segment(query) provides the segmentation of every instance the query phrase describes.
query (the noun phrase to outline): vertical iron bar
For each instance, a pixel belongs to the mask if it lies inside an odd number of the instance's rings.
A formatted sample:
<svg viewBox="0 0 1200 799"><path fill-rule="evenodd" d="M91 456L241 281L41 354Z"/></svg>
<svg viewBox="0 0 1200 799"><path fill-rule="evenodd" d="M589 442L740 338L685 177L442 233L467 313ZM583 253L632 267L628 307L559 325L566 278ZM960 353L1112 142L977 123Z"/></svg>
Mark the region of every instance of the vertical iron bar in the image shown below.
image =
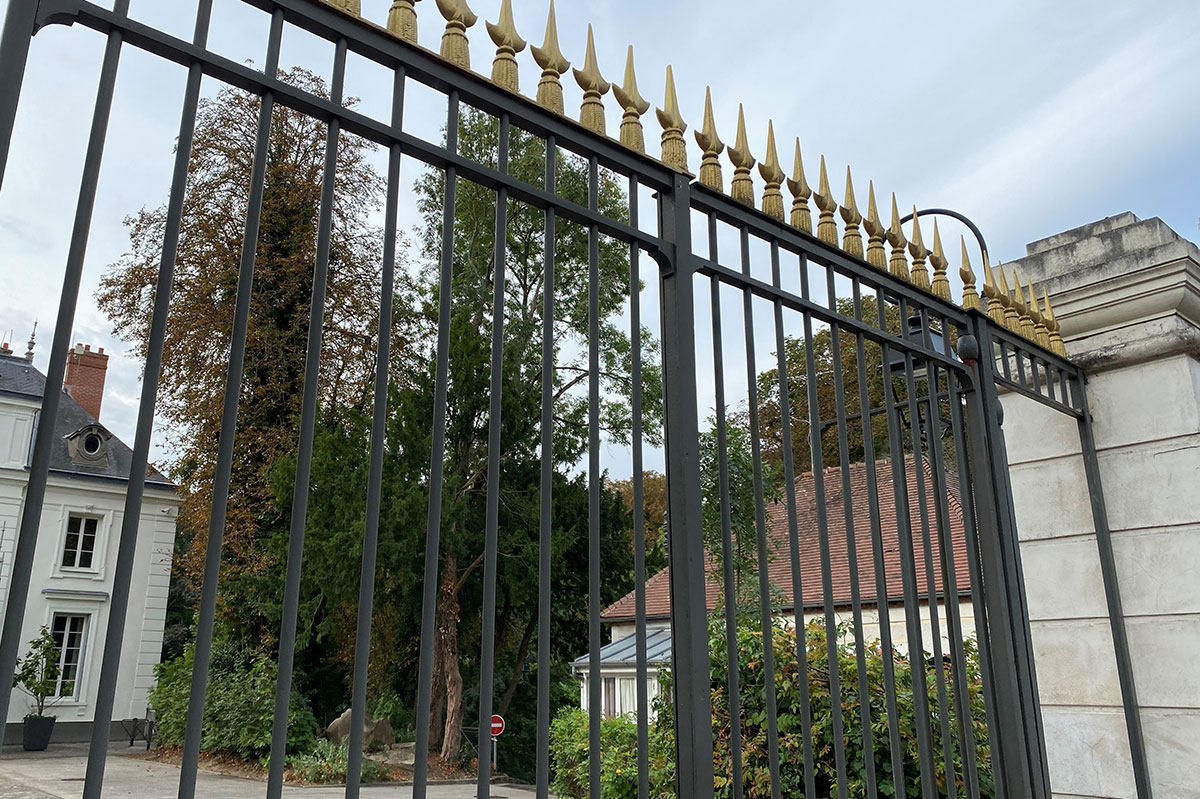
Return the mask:
<svg viewBox="0 0 1200 799"><path fill-rule="evenodd" d="M903 777L903 750L900 738L895 675L895 651L891 631L889 600L880 507L880 497L869 384L865 355L867 343L861 330L856 332L857 368L860 407L865 409L862 413L864 456L875 581L875 603L878 619L889 745L891 759L893 795L899 795L899 786L895 783ZM879 326L886 331L886 320L883 296L877 294L876 298ZM862 321L862 308L861 288L856 281L854 285L856 319ZM887 353L881 349L881 369L886 370L889 362ZM885 382L891 378L886 372L882 377Z"/></svg>
<svg viewBox="0 0 1200 799"><path fill-rule="evenodd" d="M774 799L781 797L776 684L774 680L776 673L774 657L773 620L769 575L770 556L765 514L765 489L763 473L758 402L756 356L752 291L747 287L743 292L744 334L745 339L751 454L752 458L756 532L757 536L757 564L761 629L763 645L764 695L766 712L768 757L771 795ZM742 273L750 276L749 228L743 226L740 231ZM798 621L802 624L802 611Z"/></svg>
<svg viewBox="0 0 1200 799"><path fill-rule="evenodd" d="M487 485L485 520L484 585L481 631L478 770L477 789L479 799L488 799L493 763L483 744L490 735L494 690L496 606L499 510L504 339L508 212L508 189L502 186L497 190L494 241L492 330ZM500 173L507 173L509 165L510 123L508 115L503 113L499 116L498 165Z"/></svg>
<svg viewBox="0 0 1200 799"><path fill-rule="evenodd" d="M38 0L10 0L6 13L3 30L0 34L0 187L2 187L7 164L23 80L37 16Z"/></svg>
<svg viewBox="0 0 1200 799"><path fill-rule="evenodd" d="M200 63L194 63L189 67L164 233L164 240L156 286L134 445L127 484L99 682L96 698L83 794L85 799L99 799L102 788L128 605L148 464L166 332L190 158L195 129L202 75ZM207 42L213 0L200 0L193 38L194 45L203 49Z"/></svg>
<svg viewBox="0 0 1200 799"><path fill-rule="evenodd" d="M0 645L0 706L6 714L12 690L12 680L20 644L37 539L43 510L51 449L55 441L55 430L72 332L108 127L123 38L118 30L109 34L103 59L65 270L49 365L44 385L41 409L42 424L38 425L22 512L16 540ZM10 6L4 33L4 45L21 34L14 27L23 21L23 14ZM119 15L127 14L130 0L118 0L113 11ZM15 94L20 89L18 85L1 90ZM18 53L13 53L14 64L4 64L15 70Z"/></svg>
<svg viewBox="0 0 1200 799"><path fill-rule="evenodd" d="M913 698L921 786L924 799L932 799L935 795L932 731L930 725L919 603L911 527L912 523L907 484L907 457L904 452L898 401L893 383L893 375L888 371L883 382L884 389L896 514L896 531L900 557L903 603L906 628L907 658L910 669L910 688ZM902 298L898 301L902 331L907 315L907 302ZM890 370L890 346L882 344L884 370ZM882 303L880 307L881 323L886 330L886 319ZM908 349L904 348L902 353L907 359Z"/></svg>
<svg viewBox="0 0 1200 799"><path fill-rule="evenodd" d="M1082 402L1082 414L1078 421L1079 432L1088 490L1097 537L1097 543L1115 656L1138 799L1151 799L1152 788L1149 776L1143 731L1118 576L1092 425L1092 419L1083 385L1085 379L1081 369L1075 378L1080 384L1079 392Z"/></svg>
<svg viewBox="0 0 1200 799"><path fill-rule="evenodd" d="M633 242L630 246L630 285L631 391L633 518L634 531L635 611L636 659L638 799L649 799L649 743L648 720L649 712L645 582L646 578L645 550L646 540L644 505L642 375L641 302L640 246ZM631 226L638 228L638 178L632 175L629 179L629 207Z"/></svg>
<svg viewBox="0 0 1200 799"><path fill-rule="evenodd" d="M860 721L862 732L866 797L878 797L874 758L874 744L871 717L870 689L866 672L865 651L856 536L854 499L852 489L849 456L849 436L845 397L840 327L836 324L830 324L834 395L839 399L836 405L836 417L840 468L843 498L843 512L846 526L847 562L850 575L852 618L854 633ZM831 299L836 297L835 277L832 270L827 270L827 289ZM869 416L870 408L860 404L860 418L864 419ZM859 286L856 279L852 285L857 308ZM854 355L860 359L863 354L861 348Z"/></svg>
<svg viewBox="0 0 1200 799"><path fill-rule="evenodd" d="M314 275L309 321L299 439L292 503L278 662L271 750L268 774L267 799L279 799L282 789L286 754L303 555L319 389L319 380L332 233L340 121L335 117L329 121L322 183ZM345 75L347 40L342 37L336 44L331 100L336 105L341 105Z"/></svg>
<svg viewBox="0 0 1200 799"><path fill-rule="evenodd" d="M229 498L239 402L242 389L254 271L265 183L274 105L274 93L266 92L262 95L247 207L247 212L231 335L230 356L224 399L205 558L204 575L197 619L197 631L178 796L182 799L194 799L216 607L224 531ZM265 75L273 78L278 71L283 25L283 11L277 8L273 13L266 57Z"/></svg>
<svg viewBox="0 0 1200 799"><path fill-rule="evenodd" d="M413 782L413 799L425 799L427 790L428 749L432 691L435 625L435 614L438 586L447 406L456 198L457 168L450 164L445 171L442 244L439 284L439 318L430 473L430 489L427 524L416 718L416 751ZM458 151L458 125L459 95L457 89L449 91L446 134L446 149L453 154Z"/></svg>
<svg viewBox="0 0 1200 799"><path fill-rule="evenodd" d="M722 323L721 314L721 282L715 275L711 280L711 298L715 403L715 418L717 441L718 482L721 520L726 648L727 690L730 728L730 748L733 780L732 789L733 799L742 799L744 792L744 769L742 749L740 682L740 662L738 646L738 600L733 561L732 516L731 507ZM709 214L708 221L710 259L715 263L718 259L717 220L715 215Z"/></svg>
<svg viewBox="0 0 1200 799"><path fill-rule="evenodd" d="M536 725L536 790L538 799L549 799L549 736L550 714L552 522L552 500L554 467L553 444L553 408L555 385L554 303L555 275L556 214L553 205L545 209L543 284L541 461L539 525L538 675ZM545 189L552 196L555 191L557 144L554 136L546 138Z"/></svg>
<svg viewBox="0 0 1200 799"><path fill-rule="evenodd" d="M836 630L837 626L832 583L832 569L824 478L823 449L819 408L818 379L814 349L814 334L811 314L805 313L803 319L810 452L822 582L827 657L834 750L835 773L839 799L847 799L844 721L842 715L842 706ZM834 399L839 411L844 414L844 397L837 393ZM802 283L808 283L808 271L806 267L801 276ZM832 290L827 300L832 308L836 305Z"/></svg>
<svg viewBox="0 0 1200 799"><path fill-rule="evenodd" d="M660 232L669 249L659 253L662 281L664 391L667 403L666 417L669 548L674 683L676 698L676 795L696 799L713 799L714 789L712 705L707 622L705 554L702 530L696 367L694 283L695 259L692 255L690 177L676 174L671 190L663 194L660 203Z"/></svg>
<svg viewBox="0 0 1200 799"><path fill-rule="evenodd" d="M590 796L594 799L601 798L601 719L602 715L601 634L601 601L600 492L601 488L599 419L600 361L599 352L600 312L599 291L599 229L593 223L588 230L589 342L589 398L588 402L589 434L588 452L589 456L589 521L588 525L589 551L589 756ZM599 181L598 161L594 154L589 160L588 183L588 207L594 211L598 208Z"/></svg>
<svg viewBox="0 0 1200 799"><path fill-rule="evenodd" d="M358 799L360 790L363 738L363 730L366 719L366 697L374 601L384 456L386 443L387 405L390 368L394 283L402 152L398 143L390 147L385 211L384 242L379 318L365 522L356 633L354 671L346 793L346 799ZM401 65L394 70L391 126L398 131L403 128L405 68Z"/></svg>
<svg viewBox="0 0 1200 799"><path fill-rule="evenodd" d="M943 762L947 777L947 789L952 797L957 797L956 786L952 785L954 772L953 741L950 731L940 630L940 620L937 606L938 596L934 572L925 469L925 446L934 447L934 418L922 419L919 389L916 382L912 351L905 351L904 356L906 402L910 419L910 434L913 451L914 479L920 528L921 550L924 568L926 604L930 623L930 643L934 665L935 691L939 726L937 731L941 739ZM927 659L922 645L920 653L921 678L927 692ZM912 543L914 554L914 577L917 581L915 591L920 591L920 577L915 570L915 550L917 543L914 536ZM935 389L926 378L926 393L933 394ZM910 665L915 669L918 662L910 652ZM916 621L920 622L920 606L918 601ZM923 309L920 314L926 326L927 318ZM923 712L928 705L921 705L917 712Z"/></svg>

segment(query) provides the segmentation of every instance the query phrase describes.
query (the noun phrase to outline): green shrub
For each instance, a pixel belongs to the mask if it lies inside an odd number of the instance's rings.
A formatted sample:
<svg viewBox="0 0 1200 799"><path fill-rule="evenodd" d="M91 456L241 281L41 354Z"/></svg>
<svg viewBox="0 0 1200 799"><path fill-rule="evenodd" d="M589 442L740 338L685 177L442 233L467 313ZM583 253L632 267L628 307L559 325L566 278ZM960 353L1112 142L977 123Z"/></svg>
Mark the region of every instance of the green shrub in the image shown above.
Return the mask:
<svg viewBox="0 0 1200 799"><path fill-rule="evenodd" d="M276 665L265 656L249 656L242 652L214 652L209 675L201 742L201 751L233 754L246 759L261 759L269 756L274 708ZM189 645L182 656L160 664L156 669L157 682L150 694L149 705L155 712L158 725L156 739L160 744L180 746L184 743L190 688L195 650ZM305 699L293 690L289 715L287 751L293 753L310 751L317 729L316 721Z"/></svg>
<svg viewBox="0 0 1200 799"><path fill-rule="evenodd" d="M813 774L817 797L838 794L835 751L840 747L845 757L849 797L867 797L865 750L860 714L862 701L853 642L839 641L836 650L844 741L834 739L826 627L816 620L805 627L809 722L813 756ZM902 767L901 779L893 780L884 655L877 642L864 647L867 701L870 707L870 743L879 796L888 797L919 796L922 792L916 721L919 710L914 700L911 663L898 653L892 656ZM771 795L762 629L756 623L748 621L738 626L739 673L744 795L748 799L764 799ZM805 796L803 708L796 632L778 622L773 629L781 795ZM555 793L566 799L588 797L588 715L584 710L568 709L559 714L552 725L550 741ZM710 631L716 797L726 799L733 796L731 736L724 621L714 618ZM635 797L637 788L636 723L620 717L601 723L602 795L605 799ZM674 798L674 750L670 674L660 670L663 691L655 702L656 717L650 728L649 772L651 798ZM937 796L965 795L957 725L961 709L947 672L947 712L952 738L954 791L950 791L942 751L942 730L937 699L937 669L928 665L923 669L930 701L924 713L932 730ZM973 641L965 641L967 702L981 797L993 797L994 791L977 649Z"/></svg>
<svg viewBox="0 0 1200 799"><path fill-rule="evenodd" d="M415 731L410 704L395 691L387 688L382 694L369 704L368 711L368 718L372 720L387 719L391 725L398 742L415 742Z"/></svg>
<svg viewBox="0 0 1200 799"><path fill-rule="evenodd" d="M295 755L288 758L288 765L292 768L294 776L306 782L316 784L340 784L346 781L348 770L348 749L323 739L318 739L308 754ZM387 775L387 771L383 765L364 757L361 762L360 779L364 782L378 781Z"/></svg>

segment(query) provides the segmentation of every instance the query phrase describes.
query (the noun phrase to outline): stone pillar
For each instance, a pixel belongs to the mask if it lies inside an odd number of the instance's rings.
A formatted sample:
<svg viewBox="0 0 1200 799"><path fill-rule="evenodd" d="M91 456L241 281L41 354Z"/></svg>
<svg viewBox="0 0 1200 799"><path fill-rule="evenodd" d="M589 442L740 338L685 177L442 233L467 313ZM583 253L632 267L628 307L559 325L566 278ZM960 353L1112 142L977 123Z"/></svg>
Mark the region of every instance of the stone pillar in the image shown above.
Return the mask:
<svg viewBox="0 0 1200 799"><path fill-rule="evenodd" d="M1010 264L1050 292L1070 356L1088 372L1087 391L1108 512L1114 556L1152 790L1155 797L1200 797L1200 526L1200 250L1157 219L1143 221L1129 212L1030 244L1025 258ZM1005 427L1054 795L1064 797L1136 797L1136 791L1100 560L1075 421L1024 397L1004 395Z"/></svg>

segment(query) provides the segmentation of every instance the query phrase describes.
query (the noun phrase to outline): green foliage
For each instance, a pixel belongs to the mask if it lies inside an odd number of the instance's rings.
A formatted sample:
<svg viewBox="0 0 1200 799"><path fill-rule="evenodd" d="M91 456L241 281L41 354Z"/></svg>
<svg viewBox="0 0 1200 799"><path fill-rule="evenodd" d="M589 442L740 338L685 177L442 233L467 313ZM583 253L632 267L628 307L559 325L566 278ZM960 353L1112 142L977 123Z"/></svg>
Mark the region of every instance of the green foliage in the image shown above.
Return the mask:
<svg viewBox="0 0 1200 799"><path fill-rule="evenodd" d="M323 739L317 739L309 753L290 756L287 761L295 777L305 782L315 784L342 784L347 780L349 749ZM384 766L364 756L361 761L360 778L362 782L373 782L386 778L387 772Z"/></svg>
<svg viewBox="0 0 1200 799"><path fill-rule="evenodd" d="M59 665L60 651L52 633L44 625L37 636L29 642L29 650L24 658L18 660L12 681L13 687L21 687L34 698L34 711L25 718L43 718L47 699L56 695L57 685L60 672Z"/></svg>
<svg viewBox="0 0 1200 799"><path fill-rule="evenodd" d="M399 695L396 691L389 688L385 690L369 704L368 715L371 720L381 719L387 719L396 735L398 741L405 742L411 742L415 740L415 734L411 703Z"/></svg>
<svg viewBox="0 0 1200 799"><path fill-rule="evenodd" d="M854 643L837 630L836 671L839 677L844 741L834 738L827 639L823 622L811 621L805 630L807 680L802 682L795 631L777 621L772 630L779 739L781 796L806 796L804 764L805 727L811 736L816 796L837 795L836 749L843 751L847 769L847 792L850 797L867 797L867 762L873 763L880 797L921 796L917 716L924 713L933 732L934 780L937 796L964 795L963 754L958 745L958 723L964 704L947 688L947 724L952 740L954 790L950 790L943 756L943 733L936 700L937 667L921 663L916 669L926 682L929 707L920 709L913 698L913 664L898 653L886 658L877 641L864 647L865 694L860 688ZM771 796L762 630L748 620L737 630L744 797L758 799ZM574 709L559 714L551 729L551 749L556 793L569 799L588 796L588 717L585 711ZM714 616L710 631L716 797L723 799L733 796L731 728L723 619ZM602 723L603 799L625 799L636 795L636 724L621 717ZM668 673L659 672L664 689L655 705L657 715L650 731L650 786L653 799L673 798L673 725ZM994 797L978 652L972 640L964 643L969 724L982 797ZM889 700L885 668L894 672L901 779L894 779L887 707ZM865 746L860 714L863 700L869 704L871 725L868 736L870 759ZM804 704L801 686L807 686L808 704Z"/></svg>
<svg viewBox="0 0 1200 799"><path fill-rule="evenodd" d="M249 759L260 759L269 756L274 705L276 669L274 662L264 656L252 654L227 646L214 652L209 677L201 744L201 751L232 754ZM194 660L194 648L189 644L183 655L156 667L157 683L150 693L149 706L154 709L158 723L157 741L165 745L181 746L184 742L191 679ZM317 729L316 721L306 701L298 692L292 691L289 715L287 749L289 753L306 751L313 743Z"/></svg>

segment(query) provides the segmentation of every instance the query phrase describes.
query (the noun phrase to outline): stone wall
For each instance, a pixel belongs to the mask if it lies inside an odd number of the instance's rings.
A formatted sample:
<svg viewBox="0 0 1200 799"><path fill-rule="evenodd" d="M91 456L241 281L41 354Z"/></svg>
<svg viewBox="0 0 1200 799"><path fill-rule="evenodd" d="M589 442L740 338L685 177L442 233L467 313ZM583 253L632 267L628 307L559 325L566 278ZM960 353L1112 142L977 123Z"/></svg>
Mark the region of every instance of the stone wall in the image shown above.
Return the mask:
<svg viewBox="0 0 1200 799"><path fill-rule="evenodd" d="M1118 589L1122 603L1151 787L1155 797L1200 797L1200 476L1200 251L1161 222L1123 214L1028 245L1028 257L1009 265L1050 290L1071 357L1088 371L1087 393L1109 518ZM1075 420L1011 393L1003 398L1008 449L1054 794L1063 797L1137 797L1104 583Z"/></svg>

